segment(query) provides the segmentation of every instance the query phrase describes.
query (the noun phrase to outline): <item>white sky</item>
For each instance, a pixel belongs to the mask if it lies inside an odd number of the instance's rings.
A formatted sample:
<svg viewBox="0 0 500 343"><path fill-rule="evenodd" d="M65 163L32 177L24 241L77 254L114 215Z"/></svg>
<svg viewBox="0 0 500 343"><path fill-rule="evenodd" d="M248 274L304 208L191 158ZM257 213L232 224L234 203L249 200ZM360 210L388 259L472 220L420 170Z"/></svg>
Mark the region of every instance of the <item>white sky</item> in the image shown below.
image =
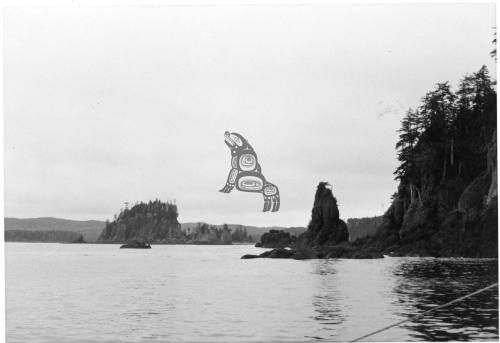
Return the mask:
<svg viewBox="0 0 500 343"><path fill-rule="evenodd" d="M307 225L317 182L329 181L339 202L342 218L378 215L384 212L397 185L392 173L397 165L395 147L400 120L407 108L416 106L420 98L438 82L449 81L454 85L465 73L476 71L485 63L494 75L494 61L489 55L495 22L494 4L333 5L293 6L85 7L10 8L5 10L4 47L4 106L5 216L22 217L50 216L77 219L110 219L126 202L177 199L181 222L194 221L256 225ZM265 177L279 187L282 201L279 213L261 213L263 202L261 195L234 191L229 194L218 193L229 172L230 154L222 139L225 130L239 132L248 139L257 152Z"/></svg>

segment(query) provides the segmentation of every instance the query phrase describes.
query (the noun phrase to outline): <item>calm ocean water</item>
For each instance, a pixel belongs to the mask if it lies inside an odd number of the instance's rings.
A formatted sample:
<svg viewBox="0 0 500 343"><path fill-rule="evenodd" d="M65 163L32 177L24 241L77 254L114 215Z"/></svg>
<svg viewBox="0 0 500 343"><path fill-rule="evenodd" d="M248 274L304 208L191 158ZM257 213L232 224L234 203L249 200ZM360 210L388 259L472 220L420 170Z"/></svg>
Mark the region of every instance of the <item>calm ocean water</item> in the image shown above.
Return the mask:
<svg viewBox="0 0 500 343"><path fill-rule="evenodd" d="M495 282L498 278L498 260L410 258L387 258L376 260L311 260L305 261L264 259L240 260L243 254L264 251L248 245L216 246L157 245L148 250L119 249L119 245L6 243L6 342L113 342L188 341L219 342L224 341L261 342L343 341L350 340ZM445 309L440 310L423 318L386 331L368 338L373 341L436 340L498 340L498 288Z"/></svg>

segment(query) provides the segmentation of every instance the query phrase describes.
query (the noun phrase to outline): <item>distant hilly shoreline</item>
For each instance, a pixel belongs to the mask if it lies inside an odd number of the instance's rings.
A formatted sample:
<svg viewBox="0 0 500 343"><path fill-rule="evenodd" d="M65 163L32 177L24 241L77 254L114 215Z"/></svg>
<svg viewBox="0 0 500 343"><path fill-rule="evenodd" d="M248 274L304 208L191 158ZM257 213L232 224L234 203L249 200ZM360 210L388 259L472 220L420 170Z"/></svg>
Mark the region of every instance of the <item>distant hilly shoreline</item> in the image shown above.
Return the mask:
<svg viewBox="0 0 500 343"><path fill-rule="evenodd" d="M77 233L83 236L84 240L87 242L95 242L105 226L105 221L91 220L82 221L50 217L28 218L22 218L4 217L4 230L7 231L12 230L35 231L67 231Z"/></svg>
<svg viewBox="0 0 500 343"><path fill-rule="evenodd" d="M77 233L83 236L84 240L91 243L96 241L106 225L104 221L94 220L88 220L82 221L50 217L28 218L24 218L4 217L4 231L16 230L29 231L67 231ZM293 235L297 235L305 231L306 227L285 227L275 226L263 227L240 225L246 228L249 234L253 236L255 240L259 240L261 235L270 230L281 230L289 232ZM199 224L208 223L204 222L187 222L181 224L181 229L194 228ZM239 224L227 224L230 229L235 229ZM219 228L224 225L220 224L214 226Z"/></svg>

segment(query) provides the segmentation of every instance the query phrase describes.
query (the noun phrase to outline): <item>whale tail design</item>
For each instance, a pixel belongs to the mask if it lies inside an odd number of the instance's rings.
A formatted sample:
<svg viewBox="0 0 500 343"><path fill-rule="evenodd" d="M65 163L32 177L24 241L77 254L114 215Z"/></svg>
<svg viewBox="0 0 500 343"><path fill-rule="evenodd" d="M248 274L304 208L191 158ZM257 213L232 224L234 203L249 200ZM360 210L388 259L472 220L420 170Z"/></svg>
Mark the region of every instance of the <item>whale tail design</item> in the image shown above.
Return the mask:
<svg viewBox="0 0 500 343"><path fill-rule="evenodd" d="M265 212L270 211L275 212L279 210L280 206L280 197L279 190L277 186L271 183L266 181L266 182L263 188L262 193L264 197L264 206L263 211Z"/></svg>

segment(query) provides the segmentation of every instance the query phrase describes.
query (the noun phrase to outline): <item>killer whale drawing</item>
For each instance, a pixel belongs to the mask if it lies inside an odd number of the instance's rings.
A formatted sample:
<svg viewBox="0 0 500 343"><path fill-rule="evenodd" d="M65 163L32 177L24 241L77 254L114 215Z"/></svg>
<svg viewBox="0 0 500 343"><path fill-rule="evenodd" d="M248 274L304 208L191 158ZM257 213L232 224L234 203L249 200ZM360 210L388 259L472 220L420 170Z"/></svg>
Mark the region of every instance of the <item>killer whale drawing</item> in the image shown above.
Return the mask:
<svg viewBox="0 0 500 343"><path fill-rule="evenodd" d="M235 132L230 133L227 130L224 134L225 143L229 148L231 152L231 168L225 186L219 191L225 193L229 193L235 186L238 191L262 193L264 200L264 205L263 212L270 211L274 212L278 211L280 207L280 198L279 191L277 186L267 181L262 174L261 166L258 162L257 156L253 148L243 136Z"/></svg>

